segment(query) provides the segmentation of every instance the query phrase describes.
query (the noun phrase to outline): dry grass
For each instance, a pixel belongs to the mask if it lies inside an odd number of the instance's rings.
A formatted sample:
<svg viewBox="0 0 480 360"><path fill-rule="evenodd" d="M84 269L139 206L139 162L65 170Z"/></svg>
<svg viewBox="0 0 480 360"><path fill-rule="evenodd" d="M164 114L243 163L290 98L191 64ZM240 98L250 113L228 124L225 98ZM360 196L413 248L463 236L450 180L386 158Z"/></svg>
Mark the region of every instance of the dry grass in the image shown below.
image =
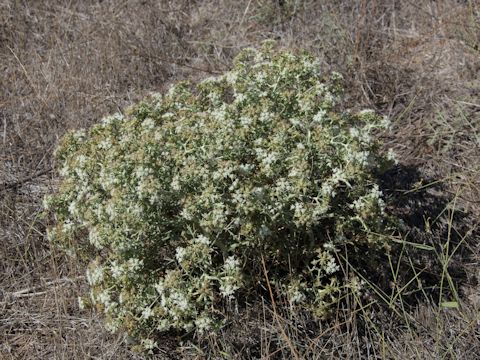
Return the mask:
<svg viewBox="0 0 480 360"><path fill-rule="evenodd" d="M119 111L151 91L162 91L178 79L198 79L227 69L238 50L272 37L282 46L308 49L319 57L327 70L335 69L345 74L348 100L362 107L373 107L393 120L393 132L384 135L388 145L397 150L404 168L392 173L384 185L397 206L391 210L403 218L409 233L407 240L431 246L430 256L409 245L385 267L387 273L377 284L390 284L390 292L372 282L363 298L348 297L332 321L319 323L307 317L295 316L280 307L274 314L268 300L247 307L229 328L195 348L187 342L178 354L170 351L168 343L158 357L237 358L322 358L441 358L480 359L480 295L479 278L480 248L477 228L480 211L480 7L475 0L410 1L382 0L336 1L260 0L243 2L228 0L153 2L134 0L117 1L5 0L0 2L0 242L0 359L88 359L136 359L141 357L130 352L122 336L106 333L97 314L78 310L76 298L85 288L82 268L50 246L45 237L46 219L40 214L42 196L55 190L57 178L51 156L59 138L69 129L89 126L107 114ZM447 300L459 308L439 306ZM415 176L405 170L414 167Z"/></svg>

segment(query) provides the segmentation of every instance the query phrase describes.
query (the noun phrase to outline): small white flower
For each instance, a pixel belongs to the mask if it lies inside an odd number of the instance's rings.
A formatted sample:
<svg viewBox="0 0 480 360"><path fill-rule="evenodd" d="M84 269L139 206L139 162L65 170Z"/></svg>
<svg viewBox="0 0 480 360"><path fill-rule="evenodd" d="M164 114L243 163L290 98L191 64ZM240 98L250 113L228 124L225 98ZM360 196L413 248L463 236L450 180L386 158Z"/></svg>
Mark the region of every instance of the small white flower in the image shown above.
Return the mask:
<svg viewBox="0 0 480 360"><path fill-rule="evenodd" d="M86 303L83 297L78 297L78 305L80 310L84 310L86 307Z"/></svg>
<svg viewBox="0 0 480 360"><path fill-rule="evenodd" d="M81 154L76 157L77 163L78 161L79 166L84 166L87 161L87 159L85 155Z"/></svg>
<svg viewBox="0 0 480 360"><path fill-rule="evenodd" d="M135 169L135 174L138 179L146 178L146 177L152 173L151 169L147 168L146 168L143 166L139 166L139 167Z"/></svg>
<svg viewBox="0 0 480 360"><path fill-rule="evenodd" d="M225 298L232 299L235 292L235 291L239 289L239 287L235 282L235 281L230 280L227 276L227 278L222 279L223 281L220 286L220 292Z"/></svg>
<svg viewBox="0 0 480 360"><path fill-rule="evenodd" d="M212 76L205 78L202 82L202 83L207 84L213 84L217 82L218 82L218 77L214 76Z"/></svg>
<svg viewBox="0 0 480 360"><path fill-rule="evenodd" d="M223 266L225 271L229 273L239 271L240 261L233 256L228 256L230 257L226 258Z"/></svg>
<svg viewBox="0 0 480 360"><path fill-rule="evenodd" d="M297 288L293 290L292 290L290 294L289 299L290 304L299 304L304 302L306 298L305 294L304 294Z"/></svg>
<svg viewBox="0 0 480 360"><path fill-rule="evenodd" d="M365 167L370 164L369 163L369 159L370 153L367 151L354 151L356 152L351 152L347 153L346 158L347 163L355 163L363 167Z"/></svg>
<svg viewBox="0 0 480 360"><path fill-rule="evenodd" d="M301 125L301 121L297 118L293 118L289 119L290 123L294 126L298 126Z"/></svg>
<svg viewBox="0 0 480 360"><path fill-rule="evenodd" d="M128 270L132 272L136 272L140 270L142 268L143 264L143 260L141 260L137 258L130 258L127 262Z"/></svg>
<svg viewBox="0 0 480 360"><path fill-rule="evenodd" d="M120 327L118 321L112 320L108 320L105 322L105 326L106 330L113 334L113 333L117 332Z"/></svg>
<svg viewBox="0 0 480 360"><path fill-rule="evenodd" d="M82 129L75 131L73 134L74 139L78 141L81 141L85 139L86 137L86 131L83 129Z"/></svg>
<svg viewBox="0 0 480 360"><path fill-rule="evenodd" d="M103 140L98 144L98 148L104 150L109 150L112 145L110 141L103 139L105 140Z"/></svg>
<svg viewBox="0 0 480 360"><path fill-rule="evenodd" d="M56 238L58 234L56 230L53 228L47 230L47 237L48 241L52 242L55 241Z"/></svg>
<svg viewBox="0 0 480 360"><path fill-rule="evenodd" d="M264 238L270 235L271 234L271 230L264 224L263 223L260 227L259 232L259 236L263 238Z"/></svg>
<svg viewBox="0 0 480 360"><path fill-rule="evenodd" d="M53 203L53 197L50 195L48 195L44 197L42 203L43 207L45 210L49 210Z"/></svg>
<svg viewBox="0 0 480 360"><path fill-rule="evenodd" d="M88 268L86 274L89 285L94 286L98 284L103 281L104 275L103 268L100 266L96 266L92 269Z"/></svg>
<svg viewBox="0 0 480 360"><path fill-rule="evenodd" d="M345 171L341 168L335 168L332 175L331 180L334 184L338 184L340 182L346 182L345 176L346 177Z"/></svg>
<svg viewBox="0 0 480 360"><path fill-rule="evenodd" d="M292 168L289 173L288 176L289 177L293 178L298 176L299 174L298 170L296 168Z"/></svg>
<svg viewBox="0 0 480 360"><path fill-rule="evenodd" d="M177 247L175 256L178 263L182 263L184 260L187 253L186 249L182 247Z"/></svg>
<svg viewBox="0 0 480 360"><path fill-rule="evenodd" d="M154 285L155 289L158 293L158 294L163 295L163 294L165 290L165 288L163 282L160 282Z"/></svg>
<svg viewBox="0 0 480 360"><path fill-rule="evenodd" d="M118 279L123 276L123 268L115 261L111 263L110 269L111 273L114 278Z"/></svg>
<svg viewBox="0 0 480 360"><path fill-rule="evenodd" d="M375 199L380 199L383 195L382 191L380 190L378 185L376 184L374 184L370 192L370 196Z"/></svg>
<svg viewBox="0 0 480 360"><path fill-rule="evenodd" d="M228 83L233 84L237 81L238 77L238 73L235 71L230 71L226 73L225 78L226 79Z"/></svg>
<svg viewBox="0 0 480 360"><path fill-rule="evenodd" d="M175 175L172 180L171 185L172 189L177 191L180 190L179 176L177 175Z"/></svg>
<svg viewBox="0 0 480 360"><path fill-rule="evenodd" d="M220 122L225 120L227 117L226 107L224 103L220 108L215 108L211 113L211 114L215 120L220 121Z"/></svg>
<svg viewBox="0 0 480 360"><path fill-rule="evenodd" d="M373 115L375 114L374 110L370 109L364 109L359 112L360 115L365 116Z"/></svg>
<svg viewBox="0 0 480 360"><path fill-rule="evenodd" d="M155 123L153 119L151 118L147 118L142 122L142 126L146 129L152 130L155 126Z"/></svg>
<svg viewBox="0 0 480 360"><path fill-rule="evenodd" d="M108 216L109 214L109 218L112 220L114 219L116 215L116 211L114 203L110 202L105 206L105 211Z"/></svg>
<svg viewBox="0 0 480 360"><path fill-rule="evenodd" d="M216 92L212 92L208 94L207 97L209 99L213 102L211 103L220 103L221 101L221 95Z"/></svg>
<svg viewBox="0 0 480 360"><path fill-rule="evenodd" d="M75 227L75 223L73 222L69 219L68 219L64 222L63 227L63 232L65 233L69 233L73 231Z"/></svg>
<svg viewBox="0 0 480 360"><path fill-rule="evenodd" d="M69 166L66 163L59 171L59 173L62 177L66 177L68 174L70 170Z"/></svg>
<svg viewBox="0 0 480 360"><path fill-rule="evenodd" d="M73 216L77 216L78 214L78 207L76 202L75 201L71 201L69 205L68 204L68 209L69 213Z"/></svg>
<svg viewBox="0 0 480 360"><path fill-rule="evenodd" d="M326 92L324 96L325 100L326 103L331 106L335 104L335 98L332 93L328 92Z"/></svg>
<svg viewBox="0 0 480 360"><path fill-rule="evenodd" d="M313 117L313 121L319 123L320 123L324 120L326 115L327 115L327 111L323 109L320 109L320 111L316 113Z"/></svg>
<svg viewBox="0 0 480 360"><path fill-rule="evenodd" d="M240 165L239 166L239 170L244 173L248 173L252 171L253 170L255 166L252 164L242 164Z"/></svg>
<svg viewBox="0 0 480 360"><path fill-rule="evenodd" d="M349 130L350 136L352 136L354 138L358 138L360 137L360 133L359 129L355 127L351 127Z"/></svg>
<svg viewBox="0 0 480 360"><path fill-rule="evenodd" d="M188 221L193 219L193 215L191 213L187 208L183 208L181 212L180 211L180 216L183 218Z"/></svg>
<svg viewBox="0 0 480 360"><path fill-rule="evenodd" d="M195 323L197 330L201 334L211 329L212 327L212 321L208 316L204 315L199 317L195 320Z"/></svg>
<svg viewBox="0 0 480 360"><path fill-rule="evenodd" d="M106 308L108 308L110 304L111 300L111 297L107 290L104 290L99 293L97 298L99 303L103 304Z"/></svg>
<svg viewBox="0 0 480 360"><path fill-rule="evenodd" d="M331 75L332 80L341 80L343 79L343 75L335 71L333 71Z"/></svg>
<svg viewBox="0 0 480 360"><path fill-rule="evenodd" d="M277 154L275 153L269 153L267 156L262 159L262 163L266 166L270 166L272 164L277 161Z"/></svg>
<svg viewBox="0 0 480 360"><path fill-rule="evenodd" d="M170 118L175 116L175 114L171 112L167 112L161 115L163 116L160 117L165 118Z"/></svg>
<svg viewBox="0 0 480 360"><path fill-rule="evenodd" d="M327 197L329 196L334 197L336 194L334 190L334 186L329 182L324 182L321 187L321 192L323 196Z"/></svg>
<svg viewBox="0 0 480 360"><path fill-rule="evenodd" d="M330 255L329 259L326 265L325 270L326 274L329 275L334 273L340 269L340 268L337 264L333 256Z"/></svg>
<svg viewBox="0 0 480 360"><path fill-rule="evenodd" d="M350 279L350 283L349 285L351 290L356 293L359 294L364 287L365 285L365 281L358 278L358 277L355 276Z"/></svg>
<svg viewBox="0 0 480 360"><path fill-rule="evenodd" d="M124 118L123 114L119 113L115 113L115 114L110 116L104 117L101 121L104 125L108 125L113 123L116 121L120 121L124 119Z"/></svg>
<svg viewBox="0 0 480 360"><path fill-rule="evenodd" d="M386 116L385 115L382 119L381 125L386 129L389 129L391 125L391 120Z"/></svg>
<svg viewBox="0 0 480 360"><path fill-rule="evenodd" d="M262 111L262 112L259 117L260 124L261 123L267 123L273 120L275 115L267 111Z"/></svg>
<svg viewBox="0 0 480 360"><path fill-rule="evenodd" d="M251 125L253 121L252 118L246 116L242 116L240 119L240 122L242 126L247 127Z"/></svg>
<svg viewBox="0 0 480 360"><path fill-rule="evenodd" d="M393 162L394 162L395 165L398 165L398 160L396 155L393 149L389 148L389 149L387 153L387 159Z"/></svg>
<svg viewBox="0 0 480 360"><path fill-rule="evenodd" d="M332 242L328 242L323 244L324 249L328 251L334 251L335 249L335 247L333 243Z"/></svg>
<svg viewBox="0 0 480 360"><path fill-rule="evenodd" d="M235 98L234 103L240 103L244 101L245 99L246 101L247 96L245 94L241 93L235 93L234 96Z"/></svg>
<svg viewBox="0 0 480 360"><path fill-rule="evenodd" d="M265 193L265 189L263 187L259 186L257 187L255 187L252 191L252 195L256 196L257 197L262 197Z"/></svg>
<svg viewBox="0 0 480 360"><path fill-rule="evenodd" d="M260 83L263 83L264 82L266 78L264 73L262 72L258 72L255 76L255 80Z"/></svg>
<svg viewBox="0 0 480 360"><path fill-rule="evenodd" d="M210 245L211 242L210 239L203 235L199 235L195 240L195 242L199 244Z"/></svg>
<svg viewBox="0 0 480 360"><path fill-rule="evenodd" d="M170 326L170 321L166 319L162 319L157 322L157 330L161 332L167 331L170 329L171 325Z"/></svg>
<svg viewBox="0 0 480 360"><path fill-rule="evenodd" d="M150 339L143 339L141 343L145 350L151 351L152 350L159 346L158 345L154 340Z"/></svg>
<svg viewBox="0 0 480 360"><path fill-rule="evenodd" d="M304 302L306 298L306 296L302 293L298 291L291 295L290 299L289 299L292 304L296 304Z"/></svg>
<svg viewBox="0 0 480 360"><path fill-rule="evenodd" d="M181 311L185 311L189 309L189 304L188 300L184 294L177 291L173 291L170 296L170 298L173 304L178 307Z"/></svg>
<svg viewBox="0 0 480 360"><path fill-rule="evenodd" d="M147 307L143 309L142 314L142 318L147 319L148 319L154 316L154 312L152 308L148 307Z"/></svg>

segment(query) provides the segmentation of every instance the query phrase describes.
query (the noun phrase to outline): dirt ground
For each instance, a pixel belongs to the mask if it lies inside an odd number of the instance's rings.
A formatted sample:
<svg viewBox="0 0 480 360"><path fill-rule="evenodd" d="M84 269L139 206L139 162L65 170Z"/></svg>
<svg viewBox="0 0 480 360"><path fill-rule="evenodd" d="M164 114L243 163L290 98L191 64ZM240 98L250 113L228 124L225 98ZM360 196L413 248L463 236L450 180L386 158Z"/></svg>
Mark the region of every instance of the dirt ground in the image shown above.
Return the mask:
<svg viewBox="0 0 480 360"><path fill-rule="evenodd" d="M90 126L106 115L119 111L151 92L161 92L180 79L198 80L230 69L233 57L244 47L257 46L265 39L275 39L280 47L309 50L319 58L326 72L334 70L344 74L347 104L355 109L372 108L392 120L392 130L382 135L386 146L396 150L400 164L382 178L383 190L391 197L391 211L404 221L408 241L430 246L430 254L415 246L398 256L398 269L406 270L378 278L379 283L390 284L391 292L378 301L373 285L370 297L337 312L350 314L326 323L280 314L281 321L271 321L269 303L251 304L262 312L246 310L230 329L204 341L197 348L185 339L181 348L174 351L168 338L156 358L271 358L480 359L480 240L478 228L480 216L480 2L473 0L318 0L208 0L202 1L88 0L82 1L48 0L42 1L0 0L0 243L0 359L142 359L142 355L131 352L123 334L110 335L103 327L100 315L78 308L77 297L87 289L84 270L73 260L50 245L46 237L49 218L42 214L42 198L56 189L59 180L52 153L65 131Z"/></svg>

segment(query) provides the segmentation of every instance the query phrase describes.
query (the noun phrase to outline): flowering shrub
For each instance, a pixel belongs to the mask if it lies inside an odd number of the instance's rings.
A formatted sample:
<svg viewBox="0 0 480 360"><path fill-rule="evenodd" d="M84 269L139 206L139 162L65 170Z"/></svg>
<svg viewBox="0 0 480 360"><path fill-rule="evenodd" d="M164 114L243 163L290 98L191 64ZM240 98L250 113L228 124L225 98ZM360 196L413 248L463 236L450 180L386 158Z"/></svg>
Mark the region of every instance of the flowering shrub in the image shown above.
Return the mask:
<svg viewBox="0 0 480 360"><path fill-rule="evenodd" d="M358 289L360 283L354 279L348 282L342 277L337 250L346 248L373 247L379 249L389 247L383 236L388 225L384 201L372 174L389 161L379 154L374 132L388 125L369 109L358 113L337 111L337 103L341 95L340 74L324 76L312 56L274 50L266 44L261 50L246 49L236 58L234 68L222 76L207 79L195 86L188 83L178 83L165 95L153 95L129 110L127 115L112 115L87 131L66 134L56 153L63 181L58 194L44 200L56 215L56 226L48 232L51 239L77 255L86 254L91 261L86 275L92 292L81 302L92 304L105 313L108 327L113 331L123 329L138 339L145 349L154 349L159 334L168 331L195 331L198 335L224 325L228 305L258 291L257 284L265 280L264 265L268 270L268 278L293 306L302 306L322 317L346 289Z"/></svg>

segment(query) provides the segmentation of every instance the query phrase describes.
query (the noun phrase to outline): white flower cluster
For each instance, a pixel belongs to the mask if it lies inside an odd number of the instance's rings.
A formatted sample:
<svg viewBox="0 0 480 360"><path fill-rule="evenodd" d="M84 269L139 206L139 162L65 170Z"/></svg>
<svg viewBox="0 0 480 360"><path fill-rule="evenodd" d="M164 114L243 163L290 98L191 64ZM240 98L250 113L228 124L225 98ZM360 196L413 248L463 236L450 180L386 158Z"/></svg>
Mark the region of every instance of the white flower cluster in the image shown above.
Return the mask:
<svg viewBox="0 0 480 360"><path fill-rule="evenodd" d="M172 87L165 96L153 95L127 111L107 118L89 130L67 134L56 153L63 181L59 194L45 199L45 206L56 213L57 225L49 231L51 240L94 258L86 276L91 287L91 303L104 310L110 330L123 329L140 338L143 349L154 350L159 333L171 330L197 331L202 334L223 325L232 305L243 291L254 291L258 283L264 281L262 263L274 267L272 280L288 293L290 303L304 306L319 313L331 303L342 286L335 247L377 244L370 235L384 232L388 224L383 197L371 173L389 160L379 155L376 131L385 129L385 122L370 109L357 113L336 111L341 99L341 76L335 73L330 76L321 73L319 63L310 55L273 50L270 44L260 50L246 49L235 59L235 67L224 75L196 84L180 83ZM291 270L303 277L291 280Z"/></svg>
<svg viewBox="0 0 480 360"><path fill-rule="evenodd" d="M303 304L307 298L305 294L305 284L302 284L300 280L298 279L294 279L287 285L286 289L286 293L288 297L288 300L291 306L292 305Z"/></svg>
<svg viewBox="0 0 480 360"><path fill-rule="evenodd" d="M338 263L331 251L327 250L324 246L324 249L317 249L317 257L312 261L313 269L320 273L323 273L327 275L330 275L340 270Z"/></svg>
<svg viewBox="0 0 480 360"><path fill-rule="evenodd" d="M220 292L224 297L229 299L233 299L235 292L239 289L242 284L242 269L240 265L240 260L236 259L235 256L231 256L226 258L223 266L223 272L220 278Z"/></svg>
<svg viewBox="0 0 480 360"><path fill-rule="evenodd" d="M100 266L95 266L91 269L88 269L86 273L87 280L89 284L89 285L93 286L98 284L103 281L104 275L104 271L102 267Z"/></svg>

